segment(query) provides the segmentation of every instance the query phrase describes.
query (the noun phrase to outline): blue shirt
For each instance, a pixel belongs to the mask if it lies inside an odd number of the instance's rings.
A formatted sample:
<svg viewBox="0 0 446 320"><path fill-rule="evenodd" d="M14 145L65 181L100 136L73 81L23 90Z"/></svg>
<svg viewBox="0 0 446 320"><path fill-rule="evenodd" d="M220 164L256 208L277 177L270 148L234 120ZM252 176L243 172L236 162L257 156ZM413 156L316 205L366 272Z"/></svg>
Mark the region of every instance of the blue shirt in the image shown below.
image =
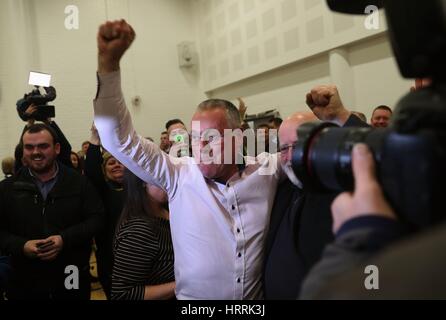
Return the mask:
<svg viewBox="0 0 446 320"><path fill-rule="evenodd" d="M44 200L46 200L49 193L53 188L57 181L59 172L59 168L57 162L56 163L56 171L54 175L48 181L44 182L40 181L33 173L29 168L29 172L32 177L42 196Z"/></svg>

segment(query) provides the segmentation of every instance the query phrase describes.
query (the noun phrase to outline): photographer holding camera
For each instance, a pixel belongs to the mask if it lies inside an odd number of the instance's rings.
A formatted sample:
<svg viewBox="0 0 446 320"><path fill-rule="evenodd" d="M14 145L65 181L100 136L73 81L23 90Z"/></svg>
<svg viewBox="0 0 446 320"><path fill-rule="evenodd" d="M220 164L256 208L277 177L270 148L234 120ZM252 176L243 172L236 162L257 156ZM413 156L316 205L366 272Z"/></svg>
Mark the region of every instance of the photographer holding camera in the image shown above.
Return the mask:
<svg viewBox="0 0 446 320"><path fill-rule="evenodd" d="M23 98L17 101L17 110L19 115L21 119L25 121L34 120L41 121L45 121L49 118L54 118L55 116L54 106L46 105L50 102L55 100L57 96L56 90L53 86L44 87L46 94L44 95L41 94L37 85L34 90L27 94L25 94ZM33 109L29 109L30 106L33 106Z"/></svg>
<svg viewBox="0 0 446 320"><path fill-rule="evenodd" d="M309 274L303 286L300 297L306 299L443 299L446 295L444 247L446 237L443 192L446 173L444 167L446 155L446 91L444 77L446 67L443 56L446 46L445 38L444 0L434 0L420 4L415 1L383 0L378 3L385 8L391 41L402 75L407 78L424 78L428 81L417 80L415 90L400 100L390 129L364 130L348 130L335 128L308 126L299 132L305 136L303 144L296 147L293 167L297 174L314 185L334 190L344 190L332 203L333 229L336 234L336 241L327 247L321 260ZM363 2L328 0L330 7L337 12L360 13ZM352 2L358 5L354 11L351 6ZM353 153L349 153L354 144Z"/></svg>
<svg viewBox="0 0 446 320"><path fill-rule="evenodd" d="M24 94L24 98L17 100L17 111L19 116L22 120L27 122L27 124L22 132L23 137L24 132L37 121L41 121L43 122L54 130L58 137L61 149L57 159L67 167L72 168L73 166L71 160L71 153L72 147L60 128L52 118L55 116L54 110L54 106L48 106L47 103L56 99L57 96L55 87L45 87L46 95L41 95L38 87L28 94ZM16 172L22 167L23 147L20 142L16 149Z"/></svg>
<svg viewBox="0 0 446 320"><path fill-rule="evenodd" d="M305 299L444 299L446 286L444 274L446 260L441 258L444 254L444 245L446 241L446 228L444 224L432 230L398 243L392 244L406 235L406 230L385 198L375 175L375 164L371 153L367 146L359 144L355 147L353 153L353 168L356 185L354 193L343 193L336 198L332 205L333 221L333 228L336 235L336 241L327 247L322 259L310 273L304 283L300 298ZM364 284L365 268L372 265L379 269L379 290L367 290ZM378 254L377 253L388 245L393 245Z"/></svg>

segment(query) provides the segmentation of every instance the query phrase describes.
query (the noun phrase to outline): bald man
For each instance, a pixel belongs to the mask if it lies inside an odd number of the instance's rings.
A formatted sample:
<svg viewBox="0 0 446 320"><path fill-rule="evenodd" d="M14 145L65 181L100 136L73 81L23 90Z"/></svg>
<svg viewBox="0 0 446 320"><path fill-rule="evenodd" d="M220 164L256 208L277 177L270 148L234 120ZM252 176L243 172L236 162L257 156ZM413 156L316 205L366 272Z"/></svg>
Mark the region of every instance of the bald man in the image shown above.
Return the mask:
<svg viewBox="0 0 446 320"><path fill-rule="evenodd" d="M297 141L297 130L300 125L309 122L316 121L319 119L311 112L297 112L290 117L285 120L281 125L279 129L279 137L280 145L279 149L281 154L281 164L284 171L291 182L297 187L302 188L302 184L298 180L291 167L292 155L293 148Z"/></svg>
<svg viewBox="0 0 446 320"><path fill-rule="evenodd" d="M344 108L340 100L336 87L332 86L323 86L314 88L313 92L322 92L327 99L323 104L315 104L311 98L309 105L313 112L299 112L284 121L279 130L279 137L282 169L289 179L279 185L271 214L270 227L266 238L264 270L263 278L265 299L274 300L290 300L298 297L303 280L309 271L320 259L325 246L333 241L332 227L331 204L337 194L333 193L318 194L305 191L302 184L294 173L291 165L293 148L298 140L297 130L302 124L318 120L331 121L343 126L368 126Z"/></svg>

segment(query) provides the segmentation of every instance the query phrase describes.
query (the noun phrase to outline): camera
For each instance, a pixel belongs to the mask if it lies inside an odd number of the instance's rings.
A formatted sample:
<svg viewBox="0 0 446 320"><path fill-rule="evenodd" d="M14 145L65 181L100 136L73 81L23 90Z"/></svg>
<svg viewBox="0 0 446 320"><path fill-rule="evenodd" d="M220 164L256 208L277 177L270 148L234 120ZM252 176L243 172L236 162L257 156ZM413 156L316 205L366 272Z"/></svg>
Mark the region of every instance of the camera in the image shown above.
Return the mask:
<svg viewBox="0 0 446 320"><path fill-rule="evenodd" d="M374 3L384 7L389 27L389 35L401 74L406 78L432 78L432 85L419 91L411 92L400 100L396 108L391 126L386 129L358 128L339 128L330 123L310 123L302 125L298 130L299 139L293 151L293 169L306 188L315 191L353 191L354 183L351 162L351 150L356 143L366 143L372 151L376 162L377 176L387 199L401 220L415 229L421 229L438 223L446 217L443 200L443 186L446 181L446 64L443 54L446 49L446 21L445 16L446 0L433 0L421 3L414 0L381 0ZM374 1L336 0L327 0L331 9L339 12L360 13L361 4L367 5Z"/></svg>
<svg viewBox="0 0 446 320"><path fill-rule="evenodd" d="M51 76L47 74L35 72L30 72L29 80L29 84L35 86L35 89L29 93L25 94L23 98L18 100L16 104L18 113L21 119L25 121L33 119L39 121L45 121L49 118L55 118L55 107L47 104L50 102L55 100L57 96L55 87L50 86ZM36 111L31 114L27 114L26 111L33 103L36 107ZM46 94L41 94L39 87L43 86Z"/></svg>

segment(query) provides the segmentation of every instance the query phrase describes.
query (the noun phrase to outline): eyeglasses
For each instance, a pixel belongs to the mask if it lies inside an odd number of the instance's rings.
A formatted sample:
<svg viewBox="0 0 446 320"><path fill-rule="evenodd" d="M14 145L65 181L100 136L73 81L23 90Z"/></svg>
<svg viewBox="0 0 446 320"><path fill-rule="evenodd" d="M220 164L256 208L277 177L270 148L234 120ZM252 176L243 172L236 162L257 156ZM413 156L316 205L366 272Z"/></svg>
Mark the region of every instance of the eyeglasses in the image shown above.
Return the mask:
<svg viewBox="0 0 446 320"><path fill-rule="evenodd" d="M224 139L224 135L218 134L211 134L207 135L205 134L201 135L197 133L193 133L192 132L191 137L192 144L196 145L200 143L201 141L206 142L213 145L218 144L220 144Z"/></svg>
<svg viewBox="0 0 446 320"><path fill-rule="evenodd" d="M280 146L279 150L282 155L286 155L290 148L294 148L297 144L297 140L295 143L291 144L284 145Z"/></svg>

